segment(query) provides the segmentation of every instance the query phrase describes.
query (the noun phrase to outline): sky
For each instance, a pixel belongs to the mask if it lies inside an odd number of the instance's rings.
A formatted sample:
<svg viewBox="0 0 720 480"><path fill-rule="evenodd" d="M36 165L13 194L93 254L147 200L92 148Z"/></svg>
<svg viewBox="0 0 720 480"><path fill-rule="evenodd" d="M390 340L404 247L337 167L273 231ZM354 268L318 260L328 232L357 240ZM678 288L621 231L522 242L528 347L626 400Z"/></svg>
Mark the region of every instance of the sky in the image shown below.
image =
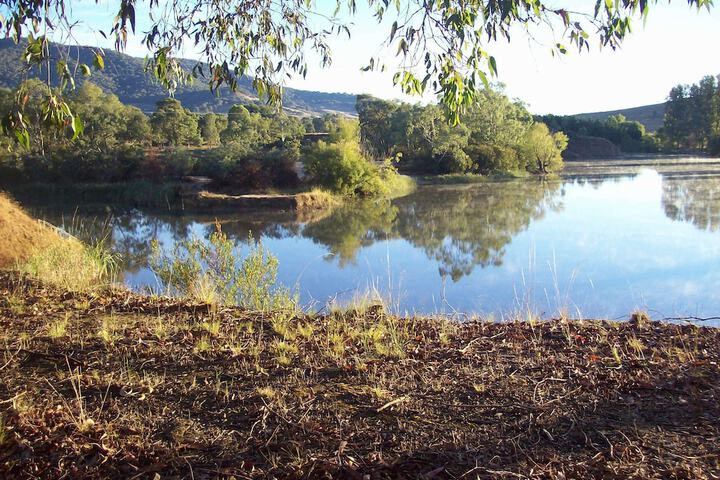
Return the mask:
<svg viewBox="0 0 720 480"><path fill-rule="evenodd" d="M705 75L720 75L720 55L716 54L720 41L720 5L710 12L693 9L683 0L675 0L668 5L665 0L654 6L645 24L640 20L635 22L633 31L619 50L599 49L596 44L587 52L580 53L570 47L568 55L552 57L550 46L555 42L547 30L531 38L521 29L513 33L510 43L504 41L488 44L485 48L497 58L499 75L497 80L505 85L505 93L524 102L534 114L568 114L619 109L663 102L672 87L680 83L695 83ZM403 95L392 83L393 68L385 72L361 72L360 68L366 65L370 57L383 52L378 48L389 31L391 21L378 25L368 9L361 6L356 16L350 19L352 38L338 37L331 41L333 60L331 67L322 69L315 58L311 58L307 78L293 78L286 81L285 86L309 90L357 94L366 93L388 99L415 100ZM111 46L91 26L110 24L115 12L106 2L96 4L77 4L73 14L83 21L74 36L79 43L103 46ZM136 35L129 43L126 53L143 58L147 53ZM559 4L571 5L575 9L592 8L593 0L555 0ZM148 24L147 14L138 9L138 31ZM384 59L392 67L394 60L392 49ZM329 0L318 0L319 8L327 10ZM183 52L193 58L192 52Z"/></svg>

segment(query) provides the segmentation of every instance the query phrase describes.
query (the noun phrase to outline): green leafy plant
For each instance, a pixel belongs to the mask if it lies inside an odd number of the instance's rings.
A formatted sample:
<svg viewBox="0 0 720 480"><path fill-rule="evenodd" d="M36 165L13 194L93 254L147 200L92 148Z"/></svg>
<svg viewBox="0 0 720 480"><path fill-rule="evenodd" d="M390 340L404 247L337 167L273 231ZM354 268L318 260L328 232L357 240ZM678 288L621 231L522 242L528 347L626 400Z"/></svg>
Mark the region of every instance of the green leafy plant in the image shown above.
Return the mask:
<svg viewBox="0 0 720 480"><path fill-rule="evenodd" d="M164 252L157 240L152 243L151 267L168 293L206 301L211 298L228 305L237 305L252 310L264 311L275 310L289 310L294 311L297 307L297 297L287 288L277 284L278 260L263 245L261 241L255 241L249 234L247 251L244 256L236 243L225 235L218 224L207 242L196 238L178 242L170 253Z"/></svg>

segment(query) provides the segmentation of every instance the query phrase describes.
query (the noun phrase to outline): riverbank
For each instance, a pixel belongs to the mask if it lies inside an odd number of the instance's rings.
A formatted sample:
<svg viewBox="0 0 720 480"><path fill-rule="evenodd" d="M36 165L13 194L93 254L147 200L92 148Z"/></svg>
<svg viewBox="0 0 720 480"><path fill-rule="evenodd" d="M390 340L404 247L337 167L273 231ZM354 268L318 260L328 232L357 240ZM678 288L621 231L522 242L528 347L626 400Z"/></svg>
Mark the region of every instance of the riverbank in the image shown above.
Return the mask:
<svg viewBox="0 0 720 480"><path fill-rule="evenodd" d="M244 193L225 189L217 191L207 189L203 183L185 182L156 183L145 181L133 181L135 182L58 184L36 183L6 186L7 191L24 205L29 206L54 204L67 205L79 205L86 209L94 207L120 209L139 208L177 213L199 213L265 211L294 211L301 215L311 211L329 210L343 203L348 198L323 190L308 187L282 191L278 190ZM399 175L388 184L387 198L398 198L412 193L416 186L415 181L410 177Z"/></svg>
<svg viewBox="0 0 720 480"><path fill-rule="evenodd" d="M155 183L139 181L133 182L102 184L29 184L17 186L8 190L20 201L27 206L55 204L62 205L79 205L86 210L95 207L99 209L110 207L117 209L141 208L153 211L163 211L177 213L198 213L264 211L292 211L301 214L316 210L328 210L342 203L342 197L320 190L281 192L269 192L246 194L216 193L205 190L192 184L172 183Z"/></svg>
<svg viewBox="0 0 720 480"><path fill-rule="evenodd" d="M276 312L265 314L112 291L82 294L45 286L12 273L0 272L0 323L3 351L0 391L0 476L11 478L153 478L329 478L715 478L720 472L720 402L720 330L686 325L659 324L638 316L633 322L567 321L456 324L436 319L388 317L378 308L314 316Z"/></svg>

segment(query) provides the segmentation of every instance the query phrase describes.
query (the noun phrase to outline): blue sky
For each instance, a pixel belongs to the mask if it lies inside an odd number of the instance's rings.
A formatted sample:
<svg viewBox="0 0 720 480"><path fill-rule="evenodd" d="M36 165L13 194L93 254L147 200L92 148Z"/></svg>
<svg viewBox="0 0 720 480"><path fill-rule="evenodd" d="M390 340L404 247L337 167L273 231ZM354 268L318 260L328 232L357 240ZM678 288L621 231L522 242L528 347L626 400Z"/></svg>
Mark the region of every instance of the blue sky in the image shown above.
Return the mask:
<svg viewBox="0 0 720 480"><path fill-rule="evenodd" d="M552 113L565 114L616 109L662 102L671 87L679 83L694 83L706 74L720 75L720 56L716 53L720 42L720 6L710 12L691 9L684 0L674 0L669 6L664 1L655 6L646 23L636 21L633 33L620 50L600 49L596 46L580 54L570 48L570 54L560 57L550 55L550 47L554 42L548 31L541 32L532 39L522 30L515 31L510 44L503 41L488 45L487 49L498 59L499 81L505 84L507 94L525 101L533 113ZM357 15L351 19L352 38L340 37L332 41L333 65L323 70L312 58L307 79L295 78L287 81L286 86L327 92L368 93L384 98L406 99L392 84L392 67L385 73L359 71L371 57L381 52L377 48L388 33L390 21L379 26L366 7L361 6ZM78 3L73 14L84 22L76 31L76 41L86 44L111 46L91 28L110 25L115 12L103 1L96 5ZM139 35L129 44L127 53L142 57L147 53L139 44ZM593 0L564 1L559 4L569 4L578 9L592 8ZM138 10L138 32L148 23L147 14ZM391 51L386 59L389 66L394 65ZM320 8L327 9L328 1L320 0Z"/></svg>

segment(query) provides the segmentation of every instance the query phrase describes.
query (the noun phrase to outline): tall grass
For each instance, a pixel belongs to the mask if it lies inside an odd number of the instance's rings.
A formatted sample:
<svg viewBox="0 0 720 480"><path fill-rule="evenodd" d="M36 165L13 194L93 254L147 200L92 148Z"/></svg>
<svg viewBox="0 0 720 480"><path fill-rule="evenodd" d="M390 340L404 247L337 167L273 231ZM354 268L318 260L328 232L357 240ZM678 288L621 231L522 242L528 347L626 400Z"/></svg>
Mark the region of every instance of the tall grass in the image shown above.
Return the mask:
<svg viewBox="0 0 720 480"><path fill-rule="evenodd" d="M117 263L115 256L106 248L104 242L100 241L93 245L85 245L73 238L59 239L46 248L39 249L32 253L28 259L18 264L18 270L40 280L63 288L68 290L79 291L91 290L108 285L113 281Z"/></svg>

